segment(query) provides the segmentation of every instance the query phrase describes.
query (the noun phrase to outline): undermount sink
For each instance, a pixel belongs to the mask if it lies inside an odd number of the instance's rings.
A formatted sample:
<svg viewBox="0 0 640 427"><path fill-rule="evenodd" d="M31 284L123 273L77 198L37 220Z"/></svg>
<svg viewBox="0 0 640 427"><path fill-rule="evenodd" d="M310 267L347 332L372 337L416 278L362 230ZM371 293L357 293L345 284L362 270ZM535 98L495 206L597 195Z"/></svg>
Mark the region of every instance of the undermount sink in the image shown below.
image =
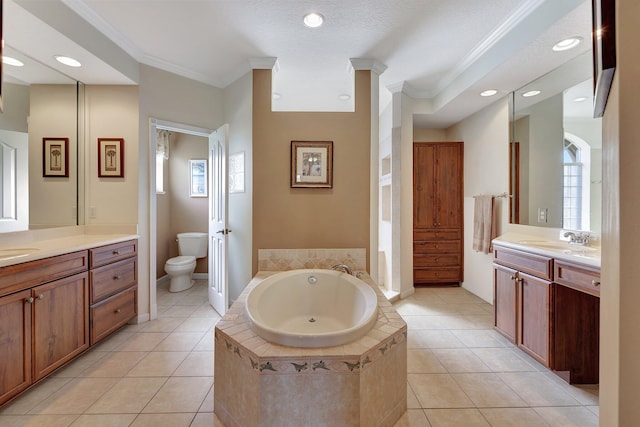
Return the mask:
<svg viewBox="0 0 640 427"><path fill-rule="evenodd" d="M17 258L29 255L39 250L38 248L8 248L6 249L0 249L0 260L6 260L10 259Z"/></svg>
<svg viewBox="0 0 640 427"><path fill-rule="evenodd" d="M592 257L598 250L597 248L573 244L563 241L532 240L522 240L517 242L529 246L552 249L558 249L567 254L579 256Z"/></svg>
<svg viewBox="0 0 640 427"><path fill-rule="evenodd" d="M541 247L561 249L569 247L569 243L562 241L558 241L536 240L522 240L517 242L526 245Z"/></svg>

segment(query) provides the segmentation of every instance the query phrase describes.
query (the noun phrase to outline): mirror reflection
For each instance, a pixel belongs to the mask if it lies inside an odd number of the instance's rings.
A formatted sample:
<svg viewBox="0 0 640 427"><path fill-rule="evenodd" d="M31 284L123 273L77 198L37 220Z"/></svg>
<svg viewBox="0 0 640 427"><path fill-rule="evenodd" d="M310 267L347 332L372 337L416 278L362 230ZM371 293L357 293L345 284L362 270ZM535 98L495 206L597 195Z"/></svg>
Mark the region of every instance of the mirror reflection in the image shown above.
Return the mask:
<svg viewBox="0 0 640 427"><path fill-rule="evenodd" d="M601 225L602 151L601 118L593 119L593 89L591 53L587 52L513 93L513 119L511 128L512 134L510 149L511 208L510 217L512 223L527 225L589 231L599 234Z"/></svg>
<svg viewBox="0 0 640 427"><path fill-rule="evenodd" d="M20 65L3 64L3 95L4 111L0 116L0 232L78 225L78 84L68 77L32 59L27 55L5 45L3 55L16 59ZM54 142L66 139L68 143L58 147ZM66 171L54 171L56 164L64 167ZM65 155L68 161L59 163Z"/></svg>

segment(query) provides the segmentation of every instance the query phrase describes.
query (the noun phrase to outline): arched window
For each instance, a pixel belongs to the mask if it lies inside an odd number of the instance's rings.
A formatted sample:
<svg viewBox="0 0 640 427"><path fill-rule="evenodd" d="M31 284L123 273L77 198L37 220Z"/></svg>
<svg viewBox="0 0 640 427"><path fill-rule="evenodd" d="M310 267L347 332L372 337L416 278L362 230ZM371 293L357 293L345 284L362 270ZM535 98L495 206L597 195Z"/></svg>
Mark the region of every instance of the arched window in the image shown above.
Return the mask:
<svg viewBox="0 0 640 427"><path fill-rule="evenodd" d="M589 222L589 214L590 210L589 201L590 184L589 180L590 172L590 146L583 140L575 135L565 132L563 156L564 169L563 178L563 228L574 230L588 230L590 225Z"/></svg>

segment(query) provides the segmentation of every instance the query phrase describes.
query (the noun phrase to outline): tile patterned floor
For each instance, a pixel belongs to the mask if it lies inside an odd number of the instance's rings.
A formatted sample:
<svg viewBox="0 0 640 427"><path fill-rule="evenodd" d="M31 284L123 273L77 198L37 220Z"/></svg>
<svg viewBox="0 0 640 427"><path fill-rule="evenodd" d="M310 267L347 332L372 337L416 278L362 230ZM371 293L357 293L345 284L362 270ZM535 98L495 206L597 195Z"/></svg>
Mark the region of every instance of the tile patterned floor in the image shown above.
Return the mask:
<svg viewBox="0 0 640 427"><path fill-rule="evenodd" d="M166 285L158 288L158 319L138 325L129 325L0 409L0 426L72 426L76 427L163 426L222 426L213 413L213 328L219 317L208 304L206 284L199 280L192 289L176 294L168 293ZM461 288L419 288L414 295L394 304L408 324L408 410L395 427L552 426L598 426L598 388L594 386L573 387L565 383L492 330L492 306Z"/></svg>

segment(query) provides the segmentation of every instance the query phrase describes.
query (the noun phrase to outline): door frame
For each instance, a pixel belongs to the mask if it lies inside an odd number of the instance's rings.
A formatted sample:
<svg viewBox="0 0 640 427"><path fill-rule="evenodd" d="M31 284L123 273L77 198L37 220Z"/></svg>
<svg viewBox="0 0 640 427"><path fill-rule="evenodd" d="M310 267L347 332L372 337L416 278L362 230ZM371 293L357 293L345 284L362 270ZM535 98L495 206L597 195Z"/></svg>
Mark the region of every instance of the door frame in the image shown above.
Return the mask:
<svg viewBox="0 0 640 427"><path fill-rule="evenodd" d="M156 129L165 130L208 138L215 130L197 127L180 123L167 121L154 118L149 118L149 181L148 185L149 199L149 288L149 320L157 319L157 299L156 290L157 280L156 267L157 261L156 254L157 200L155 183L156 177L156 171L155 154L157 150Z"/></svg>

